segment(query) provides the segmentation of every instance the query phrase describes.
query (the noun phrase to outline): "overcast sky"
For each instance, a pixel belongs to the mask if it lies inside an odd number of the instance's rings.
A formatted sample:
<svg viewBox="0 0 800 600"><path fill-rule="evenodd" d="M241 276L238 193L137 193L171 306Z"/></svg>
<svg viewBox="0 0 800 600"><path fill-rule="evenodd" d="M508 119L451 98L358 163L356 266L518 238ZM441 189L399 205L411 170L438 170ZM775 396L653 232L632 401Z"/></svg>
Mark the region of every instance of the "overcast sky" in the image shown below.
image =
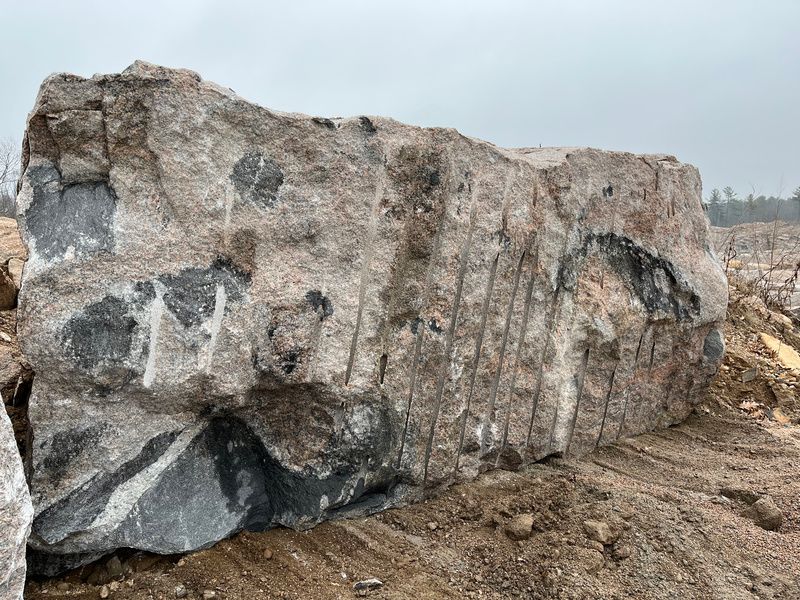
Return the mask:
<svg viewBox="0 0 800 600"><path fill-rule="evenodd" d="M667 152L701 168L706 196L713 187L733 186L740 193L789 194L800 185L800 0L671 0L667 2L635 0L331 1L78 1L0 0L3 49L0 53L0 137L20 139L41 80L51 72L67 71L87 76L120 71L138 58L163 65L188 67L266 107L325 116L384 115L413 124L451 127L502 146L588 146L638 152Z"/></svg>

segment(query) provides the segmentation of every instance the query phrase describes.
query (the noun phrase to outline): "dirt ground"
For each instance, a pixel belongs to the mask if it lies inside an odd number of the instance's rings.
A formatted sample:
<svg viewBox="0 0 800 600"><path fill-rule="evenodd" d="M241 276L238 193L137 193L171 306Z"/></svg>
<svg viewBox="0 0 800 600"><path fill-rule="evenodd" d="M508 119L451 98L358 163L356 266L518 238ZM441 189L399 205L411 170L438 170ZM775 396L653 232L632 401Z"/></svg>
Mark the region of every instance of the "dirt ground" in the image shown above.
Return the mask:
<svg viewBox="0 0 800 600"><path fill-rule="evenodd" d="M679 426L618 442L580 459L552 458L519 472L492 471L471 484L455 486L423 504L392 510L363 519L328 522L306 532L278 529L260 533L242 533L209 549L182 556L161 557L128 551L55 579L29 582L25 596L31 600L117 598L121 600L170 599L178 597L234 600L260 598L424 598L769 599L800 599L800 408L797 375L781 368L759 341L758 334L765 331L798 348L798 327L754 300L733 294L726 330L728 352L719 376L692 416ZM769 495L784 517L776 531L762 529L747 515L750 503ZM509 522L532 516L533 529L529 539L514 541ZM354 583L376 577L383 585L370 590L354 591Z"/></svg>
<svg viewBox="0 0 800 600"><path fill-rule="evenodd" d="M788 310L800 315L800 265L798 261L800 254L800 222L778 222L764 223L745 223L729 228L712 227L711 232L715 250L727 266L727 272L730 278L738 278L742 283L766 279L773 294L784 295ZM794 285L792 290L786 289L793 279ZM771 264L776 266L774 270L769 269Z"/></svg>

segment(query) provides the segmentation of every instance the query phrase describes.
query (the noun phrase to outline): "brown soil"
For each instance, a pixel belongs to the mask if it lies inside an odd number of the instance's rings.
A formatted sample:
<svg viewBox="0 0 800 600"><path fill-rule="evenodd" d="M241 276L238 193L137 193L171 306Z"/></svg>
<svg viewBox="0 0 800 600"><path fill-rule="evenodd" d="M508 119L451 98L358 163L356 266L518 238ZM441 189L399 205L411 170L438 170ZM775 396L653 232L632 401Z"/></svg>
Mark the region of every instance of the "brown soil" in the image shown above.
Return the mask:
<svg viewBox="0 0 800 600"><path fill-rule="evenodd" d="M214 597L223 600L262 598L352 598L354 582L375 577L384 585L366 593L373 598L637 598L800 599L800 409L795 375L780 368L758 341L757 332L767 332L795 346L797 329L758 303L734 293L726 330L728 352L721 373L693 415L679 426L619 442L580 459L550 459L519 472L494 471L467 485L454 486L428 502L360 519L325 523L305 533L280 528L262 533L242 533L205 550L178 557L162 557L130 552L52 580L29 582L26 599L65 598L172 599L182 585L190 598ZM760 495L770 495L784 515L778 531L765 531L742 513ZM509 519L522 514L534 515L531 539L513 542L504 531ZM613 540L604 545L587 537L584 520L607 522ZM742 373L758 366L755 380L742 384Z"/></svg>

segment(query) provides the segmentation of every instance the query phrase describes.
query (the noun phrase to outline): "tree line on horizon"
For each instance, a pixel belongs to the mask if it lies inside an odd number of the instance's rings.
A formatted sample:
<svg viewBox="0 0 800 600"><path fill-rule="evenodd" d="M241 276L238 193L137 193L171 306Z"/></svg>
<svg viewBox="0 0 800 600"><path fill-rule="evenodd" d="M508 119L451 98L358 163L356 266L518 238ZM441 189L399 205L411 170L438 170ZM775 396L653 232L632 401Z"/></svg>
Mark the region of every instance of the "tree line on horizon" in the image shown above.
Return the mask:
<svg viewBox="0 0 800 600"><path fill-rule="evenodd" d="M750 194L742 198L728 185L721 191L715 188L704 202L704 207L707 213L711 226L730 227L744 223L780 221L793 222L800 222L800 186L796 189L790 198Z"/></svg>

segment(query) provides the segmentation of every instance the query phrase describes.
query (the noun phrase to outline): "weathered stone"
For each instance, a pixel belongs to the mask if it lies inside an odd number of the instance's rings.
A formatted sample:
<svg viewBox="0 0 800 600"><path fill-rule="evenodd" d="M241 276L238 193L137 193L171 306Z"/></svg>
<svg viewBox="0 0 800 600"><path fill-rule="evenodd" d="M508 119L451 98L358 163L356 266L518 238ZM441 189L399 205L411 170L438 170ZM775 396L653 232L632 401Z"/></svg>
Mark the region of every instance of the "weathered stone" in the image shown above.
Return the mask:
<svg viewBox="0 0 800 600"><path fill-rule="evenodd" d="M616 543L612 551L612 557L616 560L624 560L630 557L632 553L632 550L630 546L625 544L618 545Z"/></svg>
<svg viewBox="0 0 800 600"><path fill-rule="evenodd" d="M609 526L609 524L603 521L591 520L585 520L583 523L583 527L585 532L589 538L604 545L608 545L614 543L619 537L620 533Z"/></svg>
<svg viewBox="0 0 800 600"><path fill-rule="evenodd" d="M752 504L762 497L762 495L752 490L733 486L725 486L720 489L720 495L726 498L742 502L748 505Z"/></svg>
<svg viewBox="0 0 800 600"><path fill-rule="evenodd" d="M365 591L378 589L384 586L382 581L376 578L370 578L355 583L352 588L356 591Z"/></svg>
<svg viewBox="0 0 800 600"><path fill-rule="evenodd" d="M741 381L744 383L748 383L754 380L758 377L758 368L757 366L742 372L741 377Z"/></svg>
<svg viewBox="0 0 800 600"><path fill-rule="evenodd" d="M18 258L10 258L7 267L9 275L17 288L18 290L21 285L22 272L24 265L24 261Z"/></svg>
<svg viewBox="0 0 800 600"><path fill-rule="evenodd" d="M203 547L242 528L307 527L329 517L368 512L421 497L423 489L465 479L494 466L513 468L551 454L579 454L621 437L679 421L687 415L719 365L724 348L720 328L728 298L724 275L709 247L697 170L668 156L641 156L579 148L504 150L446 129L420 129L383 118L318 119L259 108L190 72L137 63L122 74L87 79L57 74L44 83L28 124L18 217L30 255L23 277L19 326L24 351L37 374L29 406L35 434L32 487L36 509L30 564L48 573L124 546L167 553ZM84 125L74 119L77 110L93 112Z"/></svg>
<svg viewBox="0 0 800 600"><path fill-rule="evenodd" d="M783 513L777 506L772 498L768 496L764 496L755 501L745 512L746 516L752 519L755 524L766 530L774 530L779 528L783 521Z"/></svg>
<svg viewBox="0 0 800 600"><path fill-rule="evenodd" d="M506 535L512 540L519 541L528 539L531 535L534 522L533 516L529 514L522 514L514 517L505 525L504 530Z"/></svg>
<svg viewBox="0 0 800 600"><path fill-rule="evenodd" d="M33 511L21 459L14 437L10 421L4 407L0 407L0 598L12 600L22 599L26 572L26 542L30 531Z"/></svg>
<svg viewBox="0 0 800 600"><path fill-rule="evenodd" d="M13 309L16 305L17 301L18 289L16 284L8 271L6 266L0 266L0 311L5 311Z"/></svg>

